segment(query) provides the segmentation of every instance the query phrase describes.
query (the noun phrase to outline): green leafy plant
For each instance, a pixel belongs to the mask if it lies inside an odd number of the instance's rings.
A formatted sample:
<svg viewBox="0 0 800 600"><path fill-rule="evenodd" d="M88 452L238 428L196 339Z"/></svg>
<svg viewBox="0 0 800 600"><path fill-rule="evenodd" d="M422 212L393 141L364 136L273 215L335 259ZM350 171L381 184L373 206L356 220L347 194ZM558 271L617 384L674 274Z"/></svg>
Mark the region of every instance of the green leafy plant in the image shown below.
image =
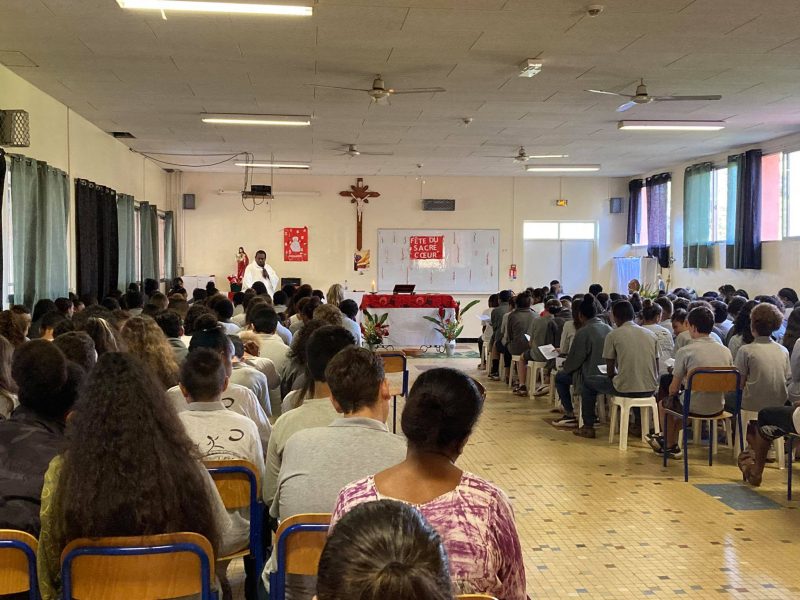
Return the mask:
<svg viewBox="0 0 800 600"><path fill-rule="evenodd" d="M448 342L456 340L463 330L462 317L471 307L479 303L479 300L473 300L466 305L462 310L459 303L457 303L454 317L445 317L447 311L442 307L438 308L438 317L424 316L423 318L435 324L437 330Z"/></svg>
<svg viewBox="0 0 800 600"><path fill-rule="evenodd" d="M382 344L384 337L388 335L389 330L388 325L385 324L388 318L388 312L381 315L374 315L363 309L363 320L361 324L361 329L365 342L370 346L377 346Z"/></svg>

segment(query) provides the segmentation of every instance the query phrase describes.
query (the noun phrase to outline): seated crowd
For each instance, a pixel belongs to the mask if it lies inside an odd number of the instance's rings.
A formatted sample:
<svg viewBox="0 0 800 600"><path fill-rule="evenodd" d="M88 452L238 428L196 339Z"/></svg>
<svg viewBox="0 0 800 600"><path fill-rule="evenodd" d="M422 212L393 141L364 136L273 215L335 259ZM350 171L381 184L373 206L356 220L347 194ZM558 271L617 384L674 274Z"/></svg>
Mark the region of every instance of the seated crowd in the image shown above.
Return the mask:
<svg viewBox="0 0 800 600"><path fill-rule="evenodd" d="M98 300L87 297L38 301L31 309L17 305L0 313L0 529L19 529L38 537L39 592L45 600L61 598L60 554L73 539L192 532L206 536L218 558L239 552L250 544L250 510L226 507L206 463L241 459L252 464L262 485L258 493L264 509L263 554L268 560L263 573L256 572L253 557L245 557L246 598L267 598L270 571L275 569L270 532L292 515L314 512L332 513L330 537L320 564L319 578L299 576L287 580L292 599L398 598L451 599L462 593L484 593L508 600L527 599L522 552L510 502L502 489L455 466L482 412L484 388L463 372L448 368L429 369L412 385L400 421L403 436L392 434L387 426L392 396L380 356L363 347L357 305L336 284L325 294L308 286L288 286L271 296L258 286L228 297L211 284L188 295L179 278L165 295L152 280ZM224 598L231 598L226 560L216 560L215 581Z"/></svg>
<svg viewBox="0 0 800 600"><path fill-rule="evenodd" d="M629 295L605 294L599 284L591 285L588 293L564 296L557 280L545 288L529 288L517 295L508 289L490 297L480 344L488 344L490 361L478 366L489 371L488 380L500 380L500 362L504 362L506 383L518 382L512 387L515 394L529 396L526 384L527 361L541 362L560 401L563 416L552 422L556 427L572 428L578 437L595 438L597 422L596 409L599 394L633 398L657 397L666 432L647 435L654 452L673 458L683 455L678 443L687 378L695 368L736 368L741 376L741 407L737 406L737 392L700 392L690 395L689 413L696 416L719 416L725 411L733 415L739 407L747 425L747 449L739 455L739 465L748 482L758 487L773 439L800 432L800 304L795 290L783 287L776 295L761 295L749 300L748 292L726 285L699 296L692 290L679 288L670 293L661 290L654 298L643 298L636 291ZM642 423L637 408L631 434L640 436ZM559 359L542 356L547 346L553 346ZM532 390L537 396L548 392L548 385ZM516 373L510 370L513 355L518 357ZM576 396L580 396L580 413L576 412Z"/></svg>

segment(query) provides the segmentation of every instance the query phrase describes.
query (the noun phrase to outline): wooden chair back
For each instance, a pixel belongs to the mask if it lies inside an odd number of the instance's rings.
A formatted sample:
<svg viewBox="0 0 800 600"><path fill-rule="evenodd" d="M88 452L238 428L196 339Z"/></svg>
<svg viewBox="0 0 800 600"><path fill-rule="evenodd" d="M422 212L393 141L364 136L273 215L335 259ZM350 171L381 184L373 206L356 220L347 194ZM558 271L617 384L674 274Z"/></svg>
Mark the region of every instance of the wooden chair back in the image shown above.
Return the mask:
<svg viewBox="0 0 800 600"><path fill-rule="evenodd" d="M327 539L327 530L322 531L301 531L288 535L285 539L285 565L284 574L309 575L316 575L321 554ZM290 527L300 524L313 524L330 525L331 513L307 513L293 516L282 521L275 535L276 543Z"/></svg>
<svg viewBox="0 0 800 600"><path fill-rule="evenodd" d="M156 600L189 596L199 596L204 600L211 598L211 577L213 572L214 554L210 542L198 533L182 532L147 536L98 538L94 539L83 538L71 541L61 554L63 594L65 598L78 598L82 600L106 600L110 598L135 598L139 600Z"/></svg>
<svg viewBox="0 0 800 600"><path fill-rule="evenodd" d="M221 461L204 461L204 465L209 471L226 508L231 509L251 508L251 500L257 500L261 486L260 475L256 466L252 462L241 460L225 460ZM234 472L225 472L224 470L231 467L238 469L248 469L252 475L240 471Z"/></svg>
<svg viewBox="0 0 800 600"><path fill-rule="evenodd" d="M38 598L38 582L36 572L36 555L38 548L38 543L35 537L26 532L16 530L0 529L0 596L28 592L31 598Z"/></svg>
<svg viewBox="0 0 800 600"><path fill-rule="evenodd" d="M687 377L686 389L693 393L702 392L714 392L721 393L738 391L741 386L740 384L741 378L739 371L733 367L700 367L692 370Z"/></svg>

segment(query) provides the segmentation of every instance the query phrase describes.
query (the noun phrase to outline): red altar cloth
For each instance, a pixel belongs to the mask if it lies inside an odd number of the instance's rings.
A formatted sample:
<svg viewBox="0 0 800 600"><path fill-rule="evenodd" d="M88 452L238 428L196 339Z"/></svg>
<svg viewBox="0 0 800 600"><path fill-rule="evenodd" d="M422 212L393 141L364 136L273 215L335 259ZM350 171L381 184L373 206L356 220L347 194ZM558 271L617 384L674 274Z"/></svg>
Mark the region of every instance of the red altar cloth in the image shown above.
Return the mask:
<svg viewBox="0 0 800 600"><path fill-rule="evenodd" d="M364 294L360 307L362 310L367 309L413 308L446 308L450 308L454 309L458 306L452 296L444 294Z"/></svg>

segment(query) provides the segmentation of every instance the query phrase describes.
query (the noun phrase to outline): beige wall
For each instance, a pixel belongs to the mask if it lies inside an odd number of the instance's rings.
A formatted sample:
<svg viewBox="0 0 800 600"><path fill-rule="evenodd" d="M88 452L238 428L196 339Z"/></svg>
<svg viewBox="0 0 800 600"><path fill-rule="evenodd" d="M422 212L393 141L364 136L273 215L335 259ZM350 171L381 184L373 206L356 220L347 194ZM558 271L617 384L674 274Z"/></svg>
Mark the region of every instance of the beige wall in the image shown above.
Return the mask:
<svg viewBox="0 0 800 600"><path fill-rule="evenodd" d="M0 65L0 109L24 109L30 113L31 146L26 148L5 148L10 153L19 153L48 163L68 173L70 177L71 203L71 214L70 249L74 248L74 178L84 178L134 196L138 200L144 200L157 204L161 210L171 209L170 202L175 196L168 194L168 174L155 164L132 152L126 146L6 68ZM70 250L71 287L75 285L75 261L74 252Z"/></svg>
<svg viewBox="0 0 800 600"><path fill-rule="evenodd" d="M243 208L241 198L235 194L220 194L219 190L234 191L242 189L242 176L237 174L207 173L182 173L182 192L196 194L196 210L182 212L183 239L181 245L183 271L189 275L215 275L224 287L226 276L235 272L234 253L243 244L252 260L255 250L262 248L268 252L268 261L281 276L296 276L325 291L331 283L348 281L350 289L368 290L376 274L377 230L383 228L452 228L459 229L496 228L500 230L500 287L519 289L538 282L511 281L507 278L509 265L515 261L520 274L524 272L522 225L525 220L593 220L600 223L597 258L592 270L596 281L610 282L612 257L627 252L624 245L625 215L609 215L608 198L622 193L626 181L605 178L497 177L426 177L424 185L413 177L366 177L365 182L381 195L366 206L364 218L364 247L373 251L372 268L362 274L353 273L352 262L356 231L354 206L337 193L355 183L354 178L305 175L277 175L273 183L276 198L250 212ZM309 261L305 263L283 263L282 228L309 226ZM455 198L456 212L422 212L420 202L421 198ZM466 337L477 335L478 320L467 319ZM567 208L554 207L558 196L570 200ZM284 192L311 192L315 195L280 195Z"/></svg>

